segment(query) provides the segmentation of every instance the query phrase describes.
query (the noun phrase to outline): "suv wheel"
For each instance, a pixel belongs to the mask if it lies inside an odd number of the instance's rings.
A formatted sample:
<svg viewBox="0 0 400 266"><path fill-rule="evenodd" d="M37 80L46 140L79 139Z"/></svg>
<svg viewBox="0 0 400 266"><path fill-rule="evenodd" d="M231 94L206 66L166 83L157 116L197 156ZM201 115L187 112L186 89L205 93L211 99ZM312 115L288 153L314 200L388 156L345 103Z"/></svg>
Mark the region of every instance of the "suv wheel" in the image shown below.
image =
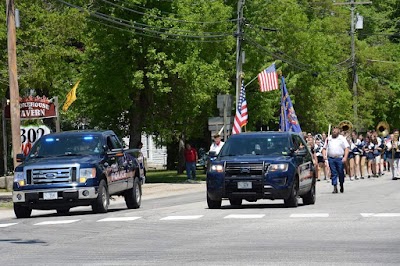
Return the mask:
<svg viewBox="0 0 400 266"><path fill-rule="evenodd" d="M298 181L296 180L293 185L292 188L289 198L284 200L284 203L286 207L297 207L298 205Z"/></svg>
<svg viewBox="0 0 400 266"><path fill-rule="evenodd" d="M231 205L234 206L241 206L242 204L242 199L236 198L233 198L229 199Z"/></svg>
<svg viewBox="0 0 400 266"><path fill-rule="evenodd" d="M29 218L31 214L32 210L32 209L26 206L23 206L18 204L14 204L14 212L17 218Z"/></svg>
<svg viewBox="0 0 400 266"><path fill-rule="evenodd" d="M101 179L98 189L98 195L93 204L92 203L92 208L95 213L105 213L108 211L109 201L109 195L107 187L104 178L102 181Z"/></svg>
<svg viewBox="0 0 400 266"><path fill-rule="evenodd" d="M210 199L210 198L207 194L207 202L209 209L220 209L221 207L222 200L217 200L217 201Z"/></svg>
<svg viewBox="0 0 400 266"><path fill-rule="evenodd" d="M315 204L316 198L316 191L315 178L310 189L302 198L303 198L303 204L306 205L311 205Z"/></svg>
<svg viewBox="0 0 400 266"><path fill-rule="evenodd" d="M127 208L130 209L136 209L140 207L141 203L141 195L142 195L140 182L138 177L135 177L133 185L133 188L130 189L126 191L124 196Z"/></svg>

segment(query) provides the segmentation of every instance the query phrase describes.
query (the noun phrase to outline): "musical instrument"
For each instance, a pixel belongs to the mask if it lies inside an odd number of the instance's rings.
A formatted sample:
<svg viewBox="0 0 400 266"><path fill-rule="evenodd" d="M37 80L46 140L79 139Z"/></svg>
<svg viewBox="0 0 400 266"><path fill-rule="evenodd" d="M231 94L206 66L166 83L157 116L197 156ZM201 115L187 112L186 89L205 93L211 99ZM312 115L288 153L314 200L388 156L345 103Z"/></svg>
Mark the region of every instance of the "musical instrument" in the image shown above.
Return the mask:
<svg viewBox="0 0 400 266"><path fill-rule="evenodd" d="M381 137L385 137L389 134L390 130L390 128L389 124L385 121L381 121L381 123L380 121L376 127L376 131L377 131L379 136Z"/></svg>
<svg viewBox="0 0 400 266"><path fill-rule="evenodd" d="M348 120L344 120L340 122L337 127L341 129L345 134L345 135L349 135L351 132L353 128L353 124L349 121Z"/></svg>

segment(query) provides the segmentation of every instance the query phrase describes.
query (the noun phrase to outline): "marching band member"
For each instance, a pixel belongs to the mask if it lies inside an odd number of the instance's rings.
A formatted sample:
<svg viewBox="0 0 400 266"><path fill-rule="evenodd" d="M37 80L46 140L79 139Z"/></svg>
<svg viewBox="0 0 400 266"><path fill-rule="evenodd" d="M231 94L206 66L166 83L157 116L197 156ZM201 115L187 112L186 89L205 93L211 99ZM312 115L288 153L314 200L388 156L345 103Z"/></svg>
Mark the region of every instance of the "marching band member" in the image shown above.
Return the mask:
<svg viewBox="0 0 400 266"><path fill-rule="evenodd" d="M359 149L360 153L360 166L359 164L360 178L363 179L364 179L365 175L364 175L365 173L367 160L367 156L365 152L364 153L364 149L365 143L364 138L362 134L359 134L358 139L358 143L357 148Z"/></svg>
<svg viewBox="0 0 400 266"><path fill-rule="evenodd" d="M350 141L350 150L352 154L352 158L350 158L350 152L349 155L350 177L351 181L353 176L357 181L361 175L360 168L360 157L361 153L359 149L359 146L361 143L357 136L357 132L356 131L352 131Z"/></svg>
<svg viewBox="0 0 400 266"><path fill-rule="evenodd" d="M373 153L374 144L370 142L370 138L368 135L365 137L364 148L363 146L363 151L366 157L367 161L367 170L368 178L370 178L373 173L372 170L374 169L373 164L373 163L375 159Z"/></svg>
<svg viewBox="0 0 400 266"><path fill-rule="evenodd" d="M320 181L320 169L323 169L324 175L324 180L327 180L327 169L325 166L325 161L324 161L322 152L323 148L323 144L322 144L320 139L316 138L318 139L315 139L315 144L314 149L316 160L317 164L316 162L317 170L316 168L317 176L317 180Z"/></svg>
<svg viewBox="0 0 400 266"><path fill-rule="evenodd" d="M381 168L380 170L381 162L381 154L383 149L381 140L377 135L375 131L374 134L372 136L372 142L374 145L373 150L373 154L375 158L374 162L375 170L374 177L377 178L381 175Z"/></svg>
<svg viewBox="0 0 400 266"><path fill-rule="evenodd" d="M399 177L400 169L400 159L399 138L399 130L395 129L391 135L389 140L387 140L386 145L386 154L389 159L390 166L392 174L392 179L396 181Z"/></svg>

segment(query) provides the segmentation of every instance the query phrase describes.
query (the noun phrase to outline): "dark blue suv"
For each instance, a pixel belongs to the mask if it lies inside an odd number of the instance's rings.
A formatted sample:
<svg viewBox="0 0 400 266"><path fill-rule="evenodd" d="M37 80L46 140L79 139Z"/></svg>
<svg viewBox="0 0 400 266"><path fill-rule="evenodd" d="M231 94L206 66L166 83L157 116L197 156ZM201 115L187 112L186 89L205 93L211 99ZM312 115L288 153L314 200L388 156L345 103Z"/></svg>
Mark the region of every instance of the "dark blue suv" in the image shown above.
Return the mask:
<svg viewBox="0 0 400 266"><path fill-rule="evenodd" d="M243 133L231 136L226 142L218 156L209 164L207 172L207 202L210 209L220 208L222 199L229 199L231 205L241 205L243 199L254 203L259 199L283 199L286 207L298 207L298 197L303 198L303 204L315 204L315 189L316 177L311 153L304 140L299 134L291 132L254 132L252 133Z"/></svg>

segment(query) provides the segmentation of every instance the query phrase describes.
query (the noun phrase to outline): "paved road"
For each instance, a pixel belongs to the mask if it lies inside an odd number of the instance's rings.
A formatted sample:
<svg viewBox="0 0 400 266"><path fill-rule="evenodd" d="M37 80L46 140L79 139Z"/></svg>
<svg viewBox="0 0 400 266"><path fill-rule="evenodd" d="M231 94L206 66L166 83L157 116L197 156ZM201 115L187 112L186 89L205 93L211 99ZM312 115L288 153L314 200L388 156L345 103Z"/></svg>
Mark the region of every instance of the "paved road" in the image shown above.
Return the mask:
<svg viewBox="0 0 400 266"><path fill-rule="evenodd" d="M400 180L392 181L388 175L380 178L346 182L344 194L332 194L330 185L324 181L318 182L317 203L312 206L300 206L294 209L284 208L281 201L262 201L255 203L246 203L241 208L232 208L224 201L222 210L210 210L206 207L204 185L191 194L173 195L162 198L150 198L144 201L140 210L127 210L121 200L112 203L110 212L106 214L92 214L88 208L80 208L66 216L58 216L54 212L36 213L31 219L16 219L8 217L0 220L0 239L1 265L43 264L132 265L268 265L369 265L400 264Z"/></svg>

